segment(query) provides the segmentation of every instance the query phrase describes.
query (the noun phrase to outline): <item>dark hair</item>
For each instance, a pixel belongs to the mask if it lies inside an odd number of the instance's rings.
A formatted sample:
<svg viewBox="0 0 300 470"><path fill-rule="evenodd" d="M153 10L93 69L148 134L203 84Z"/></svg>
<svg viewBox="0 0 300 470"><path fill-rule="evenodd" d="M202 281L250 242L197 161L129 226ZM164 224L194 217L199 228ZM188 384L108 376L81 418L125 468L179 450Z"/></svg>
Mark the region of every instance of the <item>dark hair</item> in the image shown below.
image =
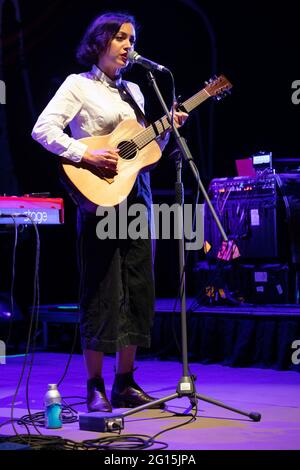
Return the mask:
<svg viewBox="0 0 300 470"><path fill-rule="evenodd" d="M134 17L125 13L119 13L109 12L95 18L86 31L78 47L76 54L77 61L83 65L90 66L97 63L99 55L104 52L111 41L120 28L125 23L131 23L136 29L136 23Z"/></svg>

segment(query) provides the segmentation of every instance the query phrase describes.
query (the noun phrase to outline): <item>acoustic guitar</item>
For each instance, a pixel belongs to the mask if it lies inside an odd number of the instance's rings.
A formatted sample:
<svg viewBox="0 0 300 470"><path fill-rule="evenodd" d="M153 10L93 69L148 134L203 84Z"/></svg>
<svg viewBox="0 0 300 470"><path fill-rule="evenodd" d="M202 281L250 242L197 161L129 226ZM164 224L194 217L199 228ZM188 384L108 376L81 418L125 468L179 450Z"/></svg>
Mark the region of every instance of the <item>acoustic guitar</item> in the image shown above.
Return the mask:
<svg viewBox="0 0 300 470"><path fill-rule="evenodd" d="M94 150L111 147L119 148L119 158L117 166L118 174L112 173L108 170L100 169L84 164L69 161L62 163L63 175L67 177L67 186L77 203L84 198L93 204L108 207L116 206L126 199L132 188L139 173L149 170L161 158L161 151L156 139L163 133L171 127L166 116L163 117L145 128L135 120L124 120L109 135L87 137L79 140L88 146L88 150ZM210 97L215 97L219 99L233 87L223 74L216 78L209 81L204 88L180 105L180 110L188 113ZM78 192L77 198L75 192Z"/></svg>

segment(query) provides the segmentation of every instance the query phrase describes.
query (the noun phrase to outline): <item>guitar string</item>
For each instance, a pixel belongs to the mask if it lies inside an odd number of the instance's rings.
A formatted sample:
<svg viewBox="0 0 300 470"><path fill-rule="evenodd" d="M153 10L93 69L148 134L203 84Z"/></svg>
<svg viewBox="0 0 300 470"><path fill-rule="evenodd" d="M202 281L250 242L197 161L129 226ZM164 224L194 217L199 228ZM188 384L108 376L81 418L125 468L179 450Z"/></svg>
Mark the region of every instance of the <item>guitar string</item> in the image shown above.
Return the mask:
<svg viewBox="0 0 300 470"><path fill-rule="evenodd" d="M170 125L167 119L167 116L163 116L152 125L149 126L132 139L125 144L122 148L122 153L121 158L125 160L129 160L130 158L135 158L131 156L136 153L136 151L142 148L149 143L155 138L156 134L154 128L155 127L158 129L159 135L166 130L170 128ZM207 93L206 89L199 92L193 96L184 103L184 106L187 111L188 112L193 109L204 101L212 95Z"/></svg>
<svg viewBox="0 0 300 470"><path fill-rule="evenodd" d="M163 131L169 128L170 126L165 115L161 119L157 120L154 124L150 126L143 131L142 131L140 137L139 135L132 139L138 146L141 145L143 146L148 143L148 137L146 135L150 129L152 136L154 130L154 126L158 128L159 126ZM186 101L184 105L188 112L211 96L207 92L205 89L197 93Z"/></svg>
<svg viewBox="0 0 300 470"><path fill-rule="evenodd" d="M142 148L153 139L151 138L156 136L153 129L151 125L149 128L147 128L141 132L141 135L136 135L133 139L129 141L124 145L120 147L123 152L122 158L126 159L127 157L131 155L132 151L138 149Z"/></svg>
<svg viewBox="0 0 300 470"><path fill-rule="evenodd" d="M153 127L161 128L162 130L163 131L170 127L166 116L164 116L158 120L152 125L147 128L141 132L140 136L139 134L131 140L135 141L139 146L139 144L143 145L147 143L148 139L148 135L147 137L146 134L151 133L151 137L154 131ZM189 99L184 103L185 107L187 106L190 107L189 105L193 105L192 109L203 101L207 98L208 98L207 93L203 90L202 90ZM193 104L196 103L195 105Z"/></svg>
<svg viewBox="0 0 300 470"><path fill-rule="evenodd" d="M170 128L170 125L167 120L167 116L163 116L152 125L149 126L131 140L129 141L123 146L122 151L124 152L120 157L125 160L129 160L135 156L137 150L142 148L149 143L155 138L156 134L154 129L154 125L159 131L159 135L164 131ZM204 101L211 96L204 89L193 96L184 103L185 108L188 112L193 109Z"/></svg>
<svg viewBox="0 0 300 470"><path fill-rule="evenodd" d="M131 155L137 151L135 150L142 148L150 142L155 135L154 126L161 129L162 131L167 130L170 126L165 115L163 117L155 122L154 125L151 125L145 129L139 134L130 141L125 144L122 148L123 153L121 157L128 160ZM206 91L202 90L192 97L185 102L185 108L189 108L193 104L192 109L203 101L211 95L206 96ZM199 98L203 98L202 100ZM161 133L159 130L159 134Z"/></svg>
<svg viewBox="0 0 300 470"><path fill-rule="evenodd" d="M129 154L125 152L121 157L126 159L127 156L131 154L132 149L133 145L137 145L138 149L142 148L152 140L156 135L154 129L155 126L158 130L160 135L164 131L170 128L166 115L164 117L158 120L152 125L147 128L140 133L141 134L136 136L126 145L124 145L122 150L129 151Z"/></svg>
<svg viewBox="0 0 300 470"><path fill-rule="evenodd" d="M136 136L130 141L125 145L121 147L123 153L121 156L122 158L127 159L131 155L133 151L139 150L149 143L154 139L156 135L152 125L148 127L150 128L145 129L140 136Z"/></svg>
<svg viewBox="0 0 300 470"><path fill-rule="evenodd" d="M140 135L135 136L131 141L126 142L126 144L120 147L122 152L121 158L128 160L131 155L142 148L153 140L157 136L154 130L154 126L159 129L159 134L160 134L171 127L167 121L166 115L164 117L157 121L152 125L142 131Z"/></svg>
<svg viewBox="0 0 300 470"><path fill-rule="evenodd" d="M147 128L141 132L141 135L138 135L121 147L122 153L121 157L125 160L138 150L139 150L149 143L154 139L156 135L154 129L152 125ZM160 122L165 119L163 118L157 122L156 126L164 131L167 127Z"/></svg>
<svg viewBox="0 0 300 470"><path fill-rule="evenodd" d="M158 129L159 135L165 130L169 129L170 125L167 119L167 116L163 116L152 125L149 126L132 139L125 144L121 150L125 152L121 156L124 160L128 160L130 156L138 150L138 149L142 148L149 143L155 138L156 132L155 134L154 126ZM184 103L184 106L187 111L188 112L193 109L204 101L212 95L207 93L206 89L199 92L193 96Z"/></svg>

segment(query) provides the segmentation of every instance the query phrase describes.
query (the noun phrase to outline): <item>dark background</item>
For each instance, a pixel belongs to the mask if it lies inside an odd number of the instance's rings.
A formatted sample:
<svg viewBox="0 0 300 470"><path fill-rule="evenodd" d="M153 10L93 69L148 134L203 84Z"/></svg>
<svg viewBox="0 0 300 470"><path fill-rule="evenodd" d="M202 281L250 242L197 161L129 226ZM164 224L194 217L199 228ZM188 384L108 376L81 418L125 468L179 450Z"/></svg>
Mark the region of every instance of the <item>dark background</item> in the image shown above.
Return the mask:
<svg viewBox="0 0 300 470"><path fill-rule="evenodd" d="M49 191L53 197L63 197L65 201L66 221L64 226L41 227L41 260L40 267L42 303L77 302L76 232L76 215L74 207L58 183L56 163L57 159L32 140L30 135L34 122L55 91L68 74L84 70L75 62L75 49L89 22L97 15L110 10L127 11L135 16L140 26L136 48L141 54L169 67L174 72L177 94L186 99L204 87L204 82L214 74L224 73L233 84L232 94L219 103L209 100L192 113L182 133L186 136L206 188L213 177L236 176L234 159L246 157L257 151L273 151L273 158L299 158L299 124L300 108L291 103L292 81L299 79L299 27L296 6L298 2L287 1L280 5L262 1L258 2L164 1L139 2L97 1L19 0L21 23L16 22L12 2L6 0L2 9L2 45L3 65L2 76L7 88L7 104L1 107L0 194L20 194ZM34 248L34 235L29 230L20 236L20 243L17 255L17 296L20 304L30 304L33 290ZM176 293L177 248L174 242L158 242L156 265L157 295L172 295ZM167 156L173 147L171 142L159 164L152 174L152 186L154 190L173 188L175 176L174 164ZM145 71L136 65L125 78L139 83L145 95L150 119L159 118L162 113L153 92L148 86ZM0 291L8 291L11 279L12 234L2 234L0 238L1 248ZM158 75L158 83L169 104L171 85L169 76ZM195 190L189 171L185 167L183 175L186 189ZM189 274L188 283L189 289L198 290ZM8 131L8 140L4 131L4 112ZM167 198L155 196L156 201L164 202ZM196 260L193 253L190 264Z"/></svg>

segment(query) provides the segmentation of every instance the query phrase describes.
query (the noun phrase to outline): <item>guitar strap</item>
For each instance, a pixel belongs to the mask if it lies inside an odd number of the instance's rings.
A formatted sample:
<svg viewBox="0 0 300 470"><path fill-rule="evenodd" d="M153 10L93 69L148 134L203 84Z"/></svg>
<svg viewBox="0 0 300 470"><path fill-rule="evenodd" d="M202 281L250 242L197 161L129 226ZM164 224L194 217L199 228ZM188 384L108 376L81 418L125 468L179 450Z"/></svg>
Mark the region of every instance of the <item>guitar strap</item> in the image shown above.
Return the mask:
<svg viewBox="0 0 300 470"><path fill-rule="evenodd" d="M132 106L138 118L145 126L147 128L149 124L147 120L143 110L142 109L136 101L129 87L126 82L122 81L120 87L120 88L122 92L128 99L128 100Z"/></svg>

